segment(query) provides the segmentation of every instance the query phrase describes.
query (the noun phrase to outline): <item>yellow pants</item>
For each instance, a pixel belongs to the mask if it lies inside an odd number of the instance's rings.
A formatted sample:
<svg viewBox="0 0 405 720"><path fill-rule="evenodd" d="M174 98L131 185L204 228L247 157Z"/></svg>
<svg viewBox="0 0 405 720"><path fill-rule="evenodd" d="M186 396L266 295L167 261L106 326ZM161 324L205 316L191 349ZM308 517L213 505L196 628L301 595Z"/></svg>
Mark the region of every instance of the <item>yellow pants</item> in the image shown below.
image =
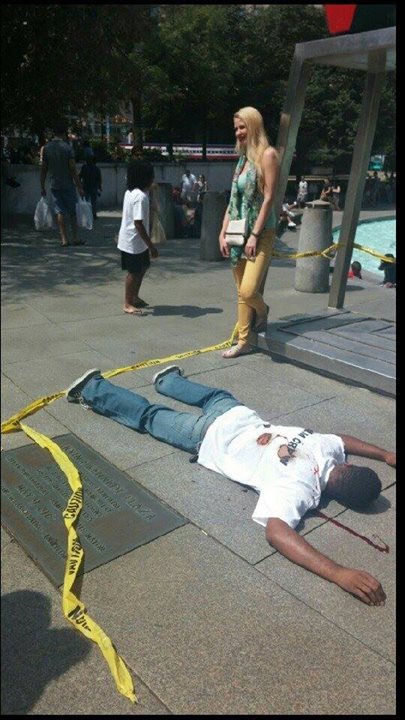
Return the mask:
<svg viewBox="0 0 405 720"><path fill-rule="evenodd" d="M248 343L249 334L255 310L257 319L266 315L266 305L259 291L260 284L269 265L272 257L275 235L275 229L270 229L262 232L258 240L256 256L255 260L240 259L235 268L232 269L238 292L238 345L244 345Z"/></svg>

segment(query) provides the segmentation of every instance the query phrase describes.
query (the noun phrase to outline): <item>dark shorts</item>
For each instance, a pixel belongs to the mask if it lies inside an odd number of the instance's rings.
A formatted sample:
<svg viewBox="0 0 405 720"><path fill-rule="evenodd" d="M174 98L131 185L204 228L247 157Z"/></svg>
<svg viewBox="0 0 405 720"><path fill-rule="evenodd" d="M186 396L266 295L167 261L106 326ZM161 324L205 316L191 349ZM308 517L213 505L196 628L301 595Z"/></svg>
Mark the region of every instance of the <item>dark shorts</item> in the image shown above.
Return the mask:
<svg viewBox="0 0 405 720"><path fill-rule="evenodd" d="M121 268L131 273L138 274L142 274L149 268L150 264L150 257L149 250L145 250L144 252L136 254L132 254L121 251Z"/></svg>
<svg viewBox="0 0 405 720"><path fill-rule="evenodd" d="M52 189L51 192L54 204L54 211L56 214L71 215L75 216L76 212L77 194L76 190L73 186L71 189L59 189L61 190Z"/></svg>

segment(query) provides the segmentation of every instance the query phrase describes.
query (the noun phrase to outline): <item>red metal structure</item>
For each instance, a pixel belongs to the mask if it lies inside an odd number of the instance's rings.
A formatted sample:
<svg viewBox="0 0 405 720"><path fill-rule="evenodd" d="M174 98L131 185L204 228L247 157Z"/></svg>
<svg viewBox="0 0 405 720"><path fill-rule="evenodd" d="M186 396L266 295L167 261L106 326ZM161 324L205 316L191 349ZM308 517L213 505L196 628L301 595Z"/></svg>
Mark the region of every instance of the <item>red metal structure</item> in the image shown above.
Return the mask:
<svg viewBox="0 0 405 720"><path fill-rule="evenodd" d="M357 4L328 4L324 6L327 21L328 29L331 34L336 34L344 32L348 32L351 28L357 5Z"/></svg>
<svg viewBox="0 0 405 720"><path fill-rule="evenodd" d="M324 7L328 29L331 35L345 34L352 34L394 26L396 21L396 4L325 4Z"/></svg>

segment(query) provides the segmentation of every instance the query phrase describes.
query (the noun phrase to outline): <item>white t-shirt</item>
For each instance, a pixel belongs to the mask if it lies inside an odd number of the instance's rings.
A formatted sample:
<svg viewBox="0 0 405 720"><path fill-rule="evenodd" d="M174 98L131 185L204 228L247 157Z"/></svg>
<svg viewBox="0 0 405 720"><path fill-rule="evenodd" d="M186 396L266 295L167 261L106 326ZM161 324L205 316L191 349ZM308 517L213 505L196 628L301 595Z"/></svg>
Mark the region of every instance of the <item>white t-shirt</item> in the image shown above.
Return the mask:
<svg viewBox="0 0 405 720"><path fill-rule="evenodd" d="M149 219L150 213L150 204L148 194L135 187L132 191L127 190L124 197L122 221L118 237L118 249L130 254L138 254L144 252L148 247L136 229L135 224L136 219L142 221L147 233L150 234L150 223Z"/></svg>
<svg viewBox="0 0 405 720"><path fill-rule="evenodd" d="M194 186L197 181L195 176L191 173L188 177L186 174L183 174L182 179L182 191L185 192L190 192L193 190Z"/></svg>
<svg viewBox="0 0 405 720"><path fill-rule="evenodd" d="M299 188L298 195L299 195L303 196L307 194L308 190L308 186L307 181L300 181L299 184Z"/></svg>
<svg viewBox="0 0 405 720"><path fill-rule="evenodd" d="M207 431L199 452L198 462L205 467L224 475L234 481L254 488L261 495L251 518L264 527L270 517L280 518L294 529L305 513L319 504L321 493L325 488L332 468L345 462L344 444L341 438L335 435L315 433L300 427L280 426L266 423L252 410L244 406L236 406L216 419ZM268 445L260 445L255 441L264 433L270 433L272 437Z"/></svg>

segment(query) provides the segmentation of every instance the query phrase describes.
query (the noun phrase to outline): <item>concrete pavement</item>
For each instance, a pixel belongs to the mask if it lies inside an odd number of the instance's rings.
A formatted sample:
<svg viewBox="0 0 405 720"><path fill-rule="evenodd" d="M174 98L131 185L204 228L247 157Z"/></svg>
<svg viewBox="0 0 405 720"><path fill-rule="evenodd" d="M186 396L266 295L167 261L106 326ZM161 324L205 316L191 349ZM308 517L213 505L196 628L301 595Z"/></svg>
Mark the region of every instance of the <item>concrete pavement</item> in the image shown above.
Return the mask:
<svg viewBox="0 0 405 720"><path fill-rule="evenodd" d="M188 455L60 399L26 420L28 425L52 437L71 432L188 520L185 525L84 575L81 597L93 619L104 629L132 670L139 703L132 706L117 690L101 653L64 620L60 593L2 527L3 714L86 714L209 714L382 715L395 712L395 470L375 461L359 459L378 471L383 484L383 495L367 513L356 513L330 501L323 511L369 539L375 534L390 546L389 554L380 553L364 541L316 516L306 517L299 530L319 549L345 565L365 569L381 581L388 597L385 608L370 608L325 581L288 562L266 543L263 530L250 519L257 495L187 460ZM121 213L105 211L91 233L83 231L86 247L60 249L56 232L36 233L30 220L15 219L2 229L2 421L37 398L62 390L87 369L95 366L105 371L222 342L230 336L236 321L235 291L228 263L199 261L199 240L168 240L145 279L141 295L152 305L144 318L129 317L122 312L123 281L114 240ZM265 417L280 424L302 425L324 432L348 433L392 450L395 445L395 400L273 359L260 351L228 362L216 351L181 361L186 373L200 382L225 387ZM294 261L276 259L269 270L264 299L272 306L270 324L294 315L324 311L328 296L299 293L294 290ZM368 277L346 293L346 308L378 317L394 317L395 292L379 287L377 278ZM117 375L112 381L155 399L151 368ZM30 442L22 432L2 436L3 451L26 445ZM285 232L279 247L295 248L299 233Z"/></svg>

